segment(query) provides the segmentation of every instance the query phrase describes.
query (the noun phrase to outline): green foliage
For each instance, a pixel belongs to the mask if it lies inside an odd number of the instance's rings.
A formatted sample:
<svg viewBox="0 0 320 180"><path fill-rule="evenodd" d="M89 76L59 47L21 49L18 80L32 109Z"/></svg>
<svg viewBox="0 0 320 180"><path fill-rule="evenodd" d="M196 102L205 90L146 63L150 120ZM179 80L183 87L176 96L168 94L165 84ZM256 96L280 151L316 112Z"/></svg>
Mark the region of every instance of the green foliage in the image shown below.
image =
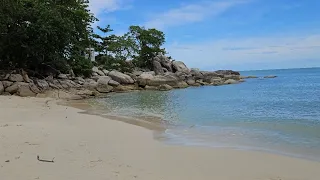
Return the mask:
<svg viewBox="0 0 320 180"><path fill-rule="evenodd" d="M86 77L90 77L92 72L93 65L92 62L87 59L83 56L76 56L78 57L74 57L70 58L71 64L70 62L71 68L76 75L82 75Z"/></svg>
<svg viewBox="0 0 320 180"><path fill-rule="evenodd" d="M161 47L165 42L165 37L164 33L158 30L154 29L145 29L144 27L136 26L130 26L129 30L131 35L136 41L137 47L138 47L136 52L137 54L134 59L134 64L139 67L143 67L152 68L152 62L149 60L154 57L156 54L161 53L165 54L165 49L161 48Z"/></svg>
<svg viewBox="0 0 320 180"><path fill-rule="evenodd" d="M70 57L77 57L81 55L81 51L86 47L89 47L92 30L89 24L95 20L92 14L87 9L89 1L67 0L63 1L59 0L8 0L0 5L0 63L10 68L24 68L38 71L44 63L62 71L67 71L71 63ZM83 60L78 61L83 63Z"/></svg>

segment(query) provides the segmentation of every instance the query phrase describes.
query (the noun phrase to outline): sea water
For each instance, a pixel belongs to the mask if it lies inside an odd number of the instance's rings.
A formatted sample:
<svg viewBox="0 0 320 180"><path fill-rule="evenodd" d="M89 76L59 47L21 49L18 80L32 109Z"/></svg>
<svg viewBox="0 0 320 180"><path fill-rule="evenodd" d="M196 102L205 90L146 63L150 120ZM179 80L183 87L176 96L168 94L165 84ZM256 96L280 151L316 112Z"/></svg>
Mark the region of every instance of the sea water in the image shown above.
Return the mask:
<svg viewBox="0 0 320 180"><path fill-rule="evenodd" d="M167 124L166 129L161 136L166 137L166 143L192 146L220 147L235 148L239 149L265 151L320 161L320 68L303 69L268 70L240 72L244 75L256 75L261 78L248 79L244 83L232 85L194 87L163 92L155 91L145 91L117 94L98 100L105 108L105 114L140 118L149 117L161 118ZM262 78L268 75L277 75L276 79L268 79Z"/></svg>

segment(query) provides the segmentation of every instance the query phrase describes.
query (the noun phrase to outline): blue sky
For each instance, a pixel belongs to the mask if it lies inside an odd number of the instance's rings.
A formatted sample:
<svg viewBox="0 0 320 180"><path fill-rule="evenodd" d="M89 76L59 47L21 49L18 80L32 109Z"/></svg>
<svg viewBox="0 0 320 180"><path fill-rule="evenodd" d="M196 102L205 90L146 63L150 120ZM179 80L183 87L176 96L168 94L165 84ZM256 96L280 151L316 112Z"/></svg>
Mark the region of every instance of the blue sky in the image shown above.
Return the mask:
<svg viewBox="0 0 320 180"><path fill-rule="evenodd" d="M91 11L101 20L95 24L102 26L109 24L114 29L116 34L122 34L127 31L130 25L140 25L149 28L156 28L162 30L166 35L166 41L165 46L170 55L175 59L183 61L190 67L198 67L205 70L226 69L246 70L259 69L310 67L320 66L320 0L163 0L159 1L153 0L91 0L90 5Z"/></svg>

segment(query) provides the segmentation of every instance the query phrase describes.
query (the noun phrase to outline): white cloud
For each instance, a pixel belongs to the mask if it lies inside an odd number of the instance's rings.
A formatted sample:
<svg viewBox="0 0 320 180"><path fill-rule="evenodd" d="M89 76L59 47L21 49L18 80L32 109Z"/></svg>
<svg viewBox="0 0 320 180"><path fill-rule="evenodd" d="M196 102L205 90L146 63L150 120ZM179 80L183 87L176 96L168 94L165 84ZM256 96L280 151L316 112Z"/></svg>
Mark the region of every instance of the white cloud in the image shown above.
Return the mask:
<svg viewBox="0 0 320 180"><path fill-rule="evenodd" d="M269 37L254 37L234 39L227 39L215 40L193 44L177 44L177 42L166 47L171 56L178 60L183 60L189 67L197 67L210 70L210 69L229 68L251 69L257 67L250 67L250 63L256 65L263 69L263 64L269 64L271 68L276 68L278 64L290 66L293 61L299 61L300 63L304 63L303 60L319 59L318 64L320 67L320 34L313 34L315 35L293 36L281 37L277 36ZM247 68L243 68L245 64L248 64ZM299 64L302 66L308 66L305 64Z"/></svg>
<svg viewBox="0 0 320 180"><path fill-rule="evenodd" d="M149 21L145 23L145 27L151 28L164 29L170 27L182 25L189 23L200 22L207 18L217 16L232 7L236 5L246 3L250 0L231 0L227 1L225 0L223 1L203 1L196 4L188 4L178 8L170 10L161 14L155 16Z"/></svg>

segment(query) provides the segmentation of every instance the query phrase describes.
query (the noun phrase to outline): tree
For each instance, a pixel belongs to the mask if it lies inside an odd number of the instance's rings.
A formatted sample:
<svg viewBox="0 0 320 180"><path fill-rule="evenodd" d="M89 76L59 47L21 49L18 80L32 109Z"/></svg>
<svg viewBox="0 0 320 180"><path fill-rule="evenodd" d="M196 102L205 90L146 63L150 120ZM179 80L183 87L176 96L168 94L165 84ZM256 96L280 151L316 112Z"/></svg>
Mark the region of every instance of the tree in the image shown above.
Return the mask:
<svg viewBox="0 0 320 180"><path fill-rule="evenodd" d="M130 26L129 30L132 37L136 40L137 47L136 55L134 59L135 66L142 67L152 68L152 64L151 59L157 55L155 54L161 53L165 54L165 49L160 47L165 43L165 37L164 33L158 30L154 29L145 29L144 27L136 26Z"/></svg>
<svg viewBox="0 0 320 180"><path fill-rule="evenodd" d="M135 40L127 33L122 36L117 36L113 34L107 34L113 31L110 26L111 25L107 25L104 29L98 26L98 28L101 32L102 35L94 34L93 36L96 40L96 46L95 46L99 54L96 58L98 65L102 66L106 69L114 69L122 71L131 71L132 67L130 67L130 63L126 61L131 58L136 51L135 49L136 47Z"/></svg>
<svg viewBox="0 0 320 180"><path fill-rule="evenodd" d="M0 5L0 63L9 68L23 68L32 70L40 73L43 66L49 66L64 72L71 68L75 65L75 58L81 57L82 53L85 48L90 46L92 33L92 29L90 24L96 20L92 14L88 11L88 1L82 0L9 0ZM90 64L89 61L83 64Z"/></svg>

